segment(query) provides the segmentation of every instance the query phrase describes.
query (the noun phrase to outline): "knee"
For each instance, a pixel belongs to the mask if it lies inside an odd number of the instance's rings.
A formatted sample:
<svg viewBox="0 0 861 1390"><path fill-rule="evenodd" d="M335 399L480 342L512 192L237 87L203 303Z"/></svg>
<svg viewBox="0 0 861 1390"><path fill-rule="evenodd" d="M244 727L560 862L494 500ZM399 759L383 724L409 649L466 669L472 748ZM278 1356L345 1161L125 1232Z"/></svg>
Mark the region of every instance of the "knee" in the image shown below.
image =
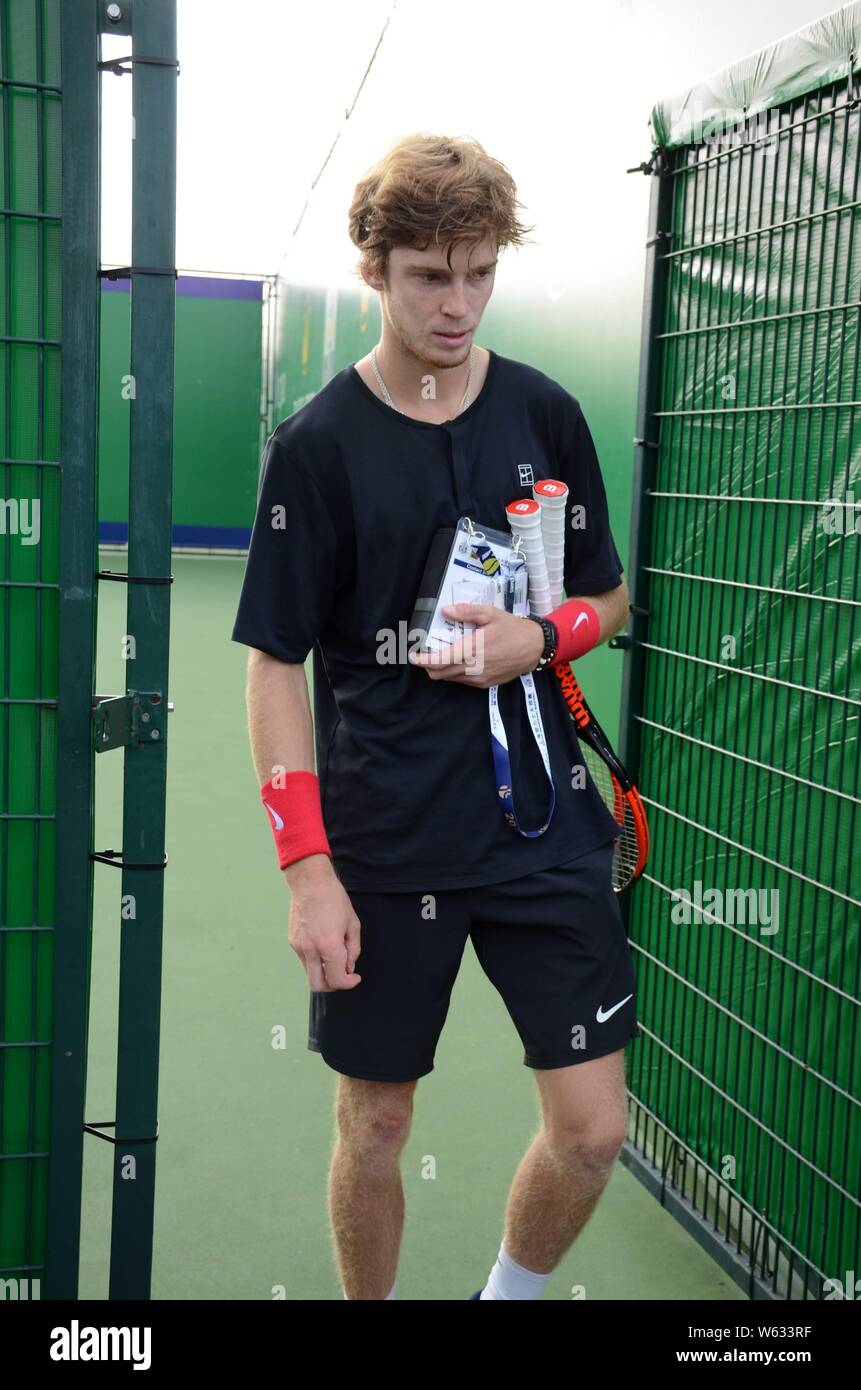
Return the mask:
<svg viewBox="0 0 861 1390"><path fill-rule="evenodd" d="M591 1170L604 1171L612 1168L617 1159L625 1140L627 1132L627 1111L583 1122L582 1117L569 1116L545 1125L545 1138L551 1152L562 1161L576 1163Z"/></svg>
<svg viewBox="0 0 861 1390"><path fill-rule="evenodd" d="M359 1152L367 1158L392 1156L400 1152L409 1136L413 1108L411 1095L384 1093L364 1094L361 1098L354 1096L338 1106L336 1114L338 1138L354 1152Z"/></svg>

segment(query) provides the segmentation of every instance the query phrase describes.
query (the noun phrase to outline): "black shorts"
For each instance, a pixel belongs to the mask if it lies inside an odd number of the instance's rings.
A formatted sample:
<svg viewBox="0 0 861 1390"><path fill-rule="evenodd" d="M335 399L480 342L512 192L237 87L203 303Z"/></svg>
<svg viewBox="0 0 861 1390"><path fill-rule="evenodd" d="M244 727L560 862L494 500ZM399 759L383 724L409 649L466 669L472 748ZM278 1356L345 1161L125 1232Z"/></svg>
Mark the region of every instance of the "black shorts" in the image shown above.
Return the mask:
<svg viewBox="0 0 861 1390"><path fill-rule="evenodd" d="M308 1048L319 1052L333 1070L366 1080L410 1081L433 1071L434 1057L467 938L471 939L481 966L502 997L523 1044L525 1066L550 1070L616 1052L641 1033L636 1020L635 979L629 947L610 875L613 840L561 866L495 885L436 892L348 893L362 929L356 968L363 980L351 990L311 992Z"/></svg>

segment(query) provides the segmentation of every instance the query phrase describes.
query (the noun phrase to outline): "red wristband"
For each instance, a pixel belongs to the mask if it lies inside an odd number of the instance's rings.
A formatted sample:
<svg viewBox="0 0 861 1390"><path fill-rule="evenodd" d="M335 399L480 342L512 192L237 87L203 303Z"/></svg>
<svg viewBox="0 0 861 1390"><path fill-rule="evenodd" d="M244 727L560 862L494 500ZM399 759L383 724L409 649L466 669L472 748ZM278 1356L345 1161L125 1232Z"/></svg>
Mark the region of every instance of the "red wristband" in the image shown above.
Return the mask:
<svg viewBox="0 0 861 1390"><path fill-rule="evenodd" d="M281 869L298 860L314 854L331 854L323 820L318 778L316 774L301 770L281 773L261 786L261 797L270 819Z"/></svg>
<svg viewBox="0 0 861 1390"><path fill-rule="evenodd" d="M568 600L551 612L545 615L556 627L558 634L558 645L553 664L571 662L596 646L601 636L601 623L595 608L580 599L574 598Z"/></svg>

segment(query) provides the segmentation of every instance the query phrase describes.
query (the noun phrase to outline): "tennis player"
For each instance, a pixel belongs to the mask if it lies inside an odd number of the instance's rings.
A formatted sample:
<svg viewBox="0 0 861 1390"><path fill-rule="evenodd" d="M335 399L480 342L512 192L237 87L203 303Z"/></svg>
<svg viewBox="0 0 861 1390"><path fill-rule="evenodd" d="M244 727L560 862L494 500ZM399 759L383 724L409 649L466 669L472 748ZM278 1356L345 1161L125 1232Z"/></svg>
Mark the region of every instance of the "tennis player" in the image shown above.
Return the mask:
<svg viewBox="0 0 861 1390"><path fill-rule="evenodd" d="M537 1299L599 1200L626 1134L625 1045L638 1034L633 966L610 875L617 826L588 775L550 660L574 659L623 628L630 606L592 437L577 399L542 371L475 343L502 249L525 240L514 183L507 169L473 140L418 134L397 141L355 187L348 232L361 253L356 272L380 295L382 332L373 350L337 374L269 436L233 639L249 646L247 698L252 754L291 902L289 938L311 986L308 1046L338 1073L328 1211L344 1296L350 1300L393 1299L404 1216L400 1155L408 1135L417 1080L430 1073L467 938L509 1012L537 1082L540 1122L508 1193L499 1255L473 1299ZM461 649L425 656L407 628L434 537L466 515L477 526L507 531L505 507L544 477L567 482L573 526L566 526L565 602L544 622L485 604L458 605L450 615L468 624ZM489 695L495 687L508 750L511 786L500 786L491 746ZM303 665L313 651L313 720Z"/></svg>

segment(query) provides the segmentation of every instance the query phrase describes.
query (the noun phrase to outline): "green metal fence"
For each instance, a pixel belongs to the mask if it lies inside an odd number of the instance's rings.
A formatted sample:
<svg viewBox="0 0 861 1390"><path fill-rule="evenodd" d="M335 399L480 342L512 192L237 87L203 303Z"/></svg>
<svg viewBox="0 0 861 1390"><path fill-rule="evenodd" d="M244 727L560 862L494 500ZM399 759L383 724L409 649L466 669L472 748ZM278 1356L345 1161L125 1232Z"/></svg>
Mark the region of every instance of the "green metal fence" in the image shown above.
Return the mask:
<svg viewBox="0 0 861 1390"><path fill-rule="evenodd" d="M637 769L652 828L653 858L627 906L643 1036L628 1061L633 1114L623 1160L755 1298L851 1297L859 1257L859 1176L861 1169L858 1020L860 865L859 837L861 674L861 427L859 423L859 115L854 54L847 54L850 77L788 100L703 140L653 152L632 555L635 614L623 688L623 758Z"/></svg>
<svg viewBox="0 0 861 1390"><path fill-rule="evenodd" d="M149 0L132 15L131 6L86 0L0 0L0 155L3 183L0 211L0 462L5 491L0 503L0 904L0 1298L74 1297L77 1293L84 1135L111 1142L114 1154L110 1297L149 1296L155 1159L164 853L173 401L176 0ZM101 71L134 78L132 289L128 572L99 571L97 540L97 425L99 320L99 84ZM85 1119L85 1102L93 876L96 864L119 869L117 919L121 935L116 1117ZM100 579L128 584L126 694L104 699L94 694L96 593ZM93 845L94 752L124 749L123 851L96 851ZM128 35L123 61L101 59L101 33Z"/></svg>
<svg viewBox="0 0 861 1390"><path fill-rule="evenodd" d="M0 217L0 416L4 518L0 588L0 1096L0 1276L13 1297L40 1297L44 1270L48 1192L47 1158L51 1140L51 1061L53 986L59 968L54 937L58 911L81 911L86 920L87 874L70 886L69 900L57 905L53 879L64 826L78 846L85 842L89 800L89 757L74 748L75 710L58 730L61 439L62 279L68 266L71 298L81 285L84 263L63 229L69 206L63 203L60 3L56 0L35 4L16 0L3 6L0 33L0 138L3 184ZM86 670L92 612L85 587L75 608L77 660ZM72 121L80 90L77 73L70 77L69 107ZM79 460L86 451L86 419L72 447ZM69 1077L72 1089L81 1080L78 1052ZM87 547L83 516L78 555ZM58 777L58 756L63 755L63 778ZM86 935L75 946L86 949Z"/></svg>

